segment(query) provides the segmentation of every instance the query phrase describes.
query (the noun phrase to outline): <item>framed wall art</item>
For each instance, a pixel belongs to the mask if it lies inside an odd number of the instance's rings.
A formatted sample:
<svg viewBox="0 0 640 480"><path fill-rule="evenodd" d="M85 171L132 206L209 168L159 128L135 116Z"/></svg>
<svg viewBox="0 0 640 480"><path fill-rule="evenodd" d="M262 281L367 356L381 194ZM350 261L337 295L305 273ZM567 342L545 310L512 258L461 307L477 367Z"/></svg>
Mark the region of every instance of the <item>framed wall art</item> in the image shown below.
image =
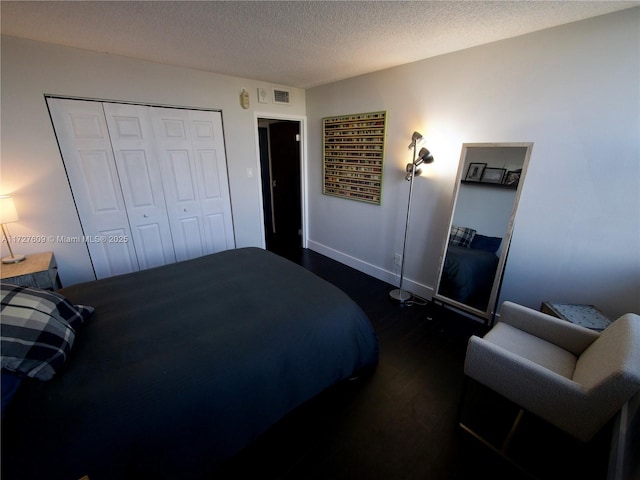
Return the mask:
<svg viewBox="0 0 640 480"><path fill-rule="evenodd" d="M486 183L498 184L502 184L503 178L507 169L501 168L490 168L488 167L483 170L481 182Z"/></svg>
<svg viewBox="0 0 640 480"><path fill-rule="evenodd" d="M521 174L521 170L516 170L514 171L507 171L504 181L503 180L504 185L514 188L518 188L517 187L519 183Z"/></svg>
<svg viewBox="0 0 640 480"><path fill-rule="evenodd" d="M486 163L470 163L464 180L472 182L480 182L484 171L487 165Z"/></svg>
<svg viewBox="0 0 640 480"><path fill-rule="evenodd" d="M382 111L330 117L323 118L323 194L330 195L375 204L381 204L381 190L386 131L386 111Z"/></svg>

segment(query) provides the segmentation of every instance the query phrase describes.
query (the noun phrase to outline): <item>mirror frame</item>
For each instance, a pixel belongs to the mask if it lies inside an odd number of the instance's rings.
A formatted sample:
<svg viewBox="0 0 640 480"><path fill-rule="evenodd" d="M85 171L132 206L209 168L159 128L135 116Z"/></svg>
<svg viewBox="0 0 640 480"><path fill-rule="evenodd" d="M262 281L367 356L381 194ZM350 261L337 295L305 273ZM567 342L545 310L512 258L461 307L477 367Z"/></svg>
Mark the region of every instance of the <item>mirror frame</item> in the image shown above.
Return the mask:
<svg viewBox="0 0 640 480"><path fill-rule="evenodd" d="M449 221L442 247L433 300L449 305L457 309L485 319L485 323L492 322L497 307L496 303L499 298L502 280L510 246L518 204L524 183L533 146L533 142L505 142L503 143L463 143L459 163L453 195L452 205L449 214ZM465 170L466 157L468 148L485 148L516 147L526 147L526 152L523 160L522 171L516 192L501 250L486 310L481 310L448 297L439 294L449 238L461 183Z"/></svg>

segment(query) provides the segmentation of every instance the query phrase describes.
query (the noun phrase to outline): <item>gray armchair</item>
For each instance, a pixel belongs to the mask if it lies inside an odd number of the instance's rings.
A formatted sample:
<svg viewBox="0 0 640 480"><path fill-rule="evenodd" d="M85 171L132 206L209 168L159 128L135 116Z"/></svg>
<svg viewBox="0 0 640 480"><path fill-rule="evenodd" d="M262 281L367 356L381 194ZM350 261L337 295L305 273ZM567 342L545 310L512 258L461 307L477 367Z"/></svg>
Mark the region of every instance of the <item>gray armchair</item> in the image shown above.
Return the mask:
<svg viewBox="0 0 640 480"><path fill-rule="evenodd" d="M523 409L540 417L583 442L590 440L621 408L640 388L640 316L633 314L623 315L600 333L510 302L502 304L499 322L482 338L474 336L469 339L464 369L466 375L517 404Z"/></svg>

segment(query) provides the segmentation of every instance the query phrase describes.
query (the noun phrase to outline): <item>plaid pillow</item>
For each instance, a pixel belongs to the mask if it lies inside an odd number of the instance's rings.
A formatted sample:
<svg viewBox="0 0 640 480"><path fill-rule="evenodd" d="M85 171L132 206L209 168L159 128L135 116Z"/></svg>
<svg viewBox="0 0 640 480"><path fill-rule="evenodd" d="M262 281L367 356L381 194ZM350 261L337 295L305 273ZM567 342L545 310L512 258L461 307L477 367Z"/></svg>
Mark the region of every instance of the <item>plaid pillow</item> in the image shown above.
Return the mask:
<svg viewBox="0 0 640 480"><path fill-rule="evenodd" d="M454 246L469 247L476 233L476 230L469 228L464 227L452 226L449 238L449 244Z"/></svg>
<svg viewBox="0 0 640 480"><path fill-rule="evenodd" d="M75 338L75 327L83 323L94 311L93 307L72 304L61 295L54 292L2 283L0 287L0 328L1 368L41 380L49 380L61 367L69 354Z"/></svg>

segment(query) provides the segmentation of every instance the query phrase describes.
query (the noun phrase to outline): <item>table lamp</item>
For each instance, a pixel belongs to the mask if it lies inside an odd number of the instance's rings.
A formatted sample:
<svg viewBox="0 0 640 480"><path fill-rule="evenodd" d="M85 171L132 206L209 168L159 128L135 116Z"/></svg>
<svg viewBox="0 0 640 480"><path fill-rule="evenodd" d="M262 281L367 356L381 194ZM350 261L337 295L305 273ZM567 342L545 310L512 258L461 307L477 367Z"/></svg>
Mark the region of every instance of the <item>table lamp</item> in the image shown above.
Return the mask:
<svg viewBox="0 0 640 480"><path fill-rule="evenodd" d="M10 253L10 255L1 259L3 264L17 263L25 259L25 255L14 255L11 246L11 244L6 233L5 224L18 221L19 219L12 197L3 194L0 198L0 224L4 238Z"/></svg>

